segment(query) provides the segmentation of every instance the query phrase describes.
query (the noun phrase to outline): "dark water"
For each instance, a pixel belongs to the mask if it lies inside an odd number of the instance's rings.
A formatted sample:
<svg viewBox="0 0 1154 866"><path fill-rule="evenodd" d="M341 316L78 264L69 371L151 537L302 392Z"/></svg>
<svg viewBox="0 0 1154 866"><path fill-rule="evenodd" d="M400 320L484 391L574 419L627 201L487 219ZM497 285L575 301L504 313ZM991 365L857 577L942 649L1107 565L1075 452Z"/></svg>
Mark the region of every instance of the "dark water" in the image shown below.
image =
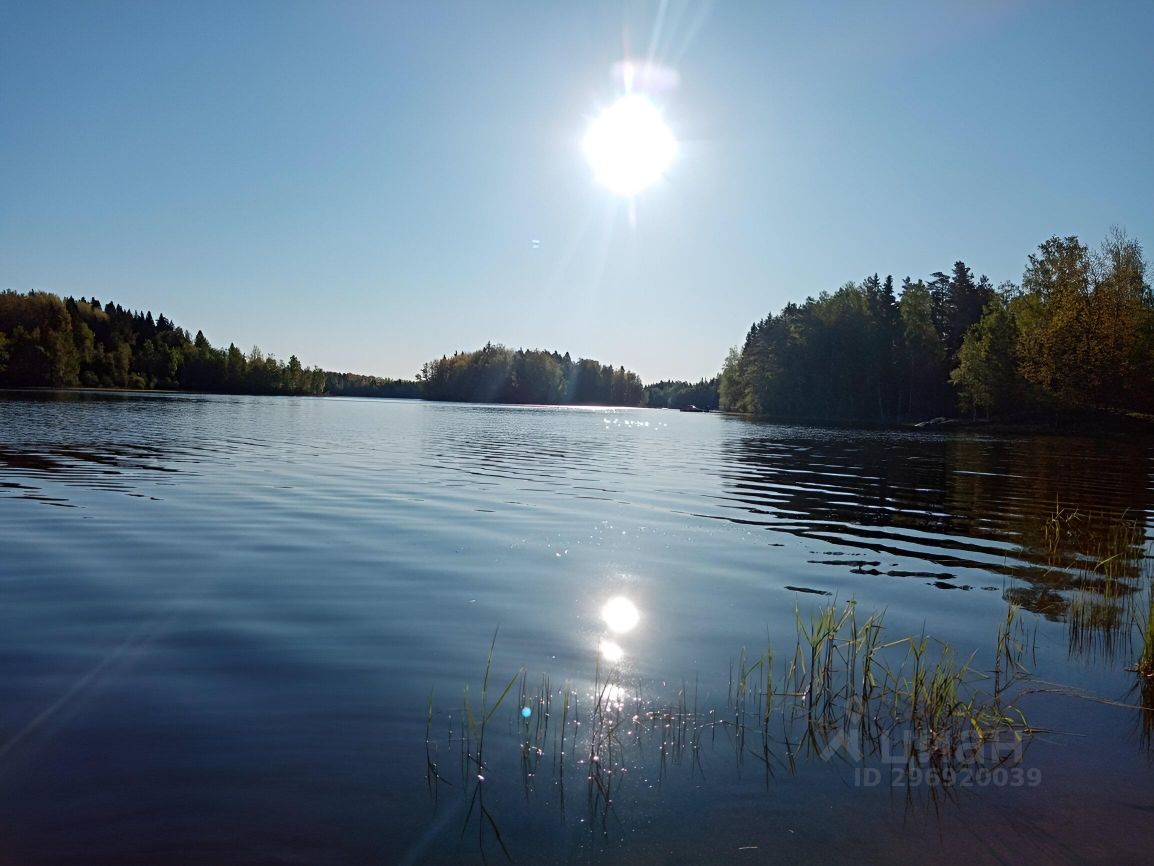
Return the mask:
<svg viewBox="0 0 1154 866"><path fill-rule="evenodd" d="M468 811L472 772L456 758L464 688L477 705L490 641L498 625L489 703L519 667L589 698L605 629L599 611L610 596L627 596L641 612L638 627L616 638L629 681L659 702L675 703L683 686L696 704L726 713L731 666L743 646L793 648L796 617L833 598L884 611L888 634L931 634L988 668L998 625L1014 602L1029 633L1033 686L1020 705L1036 728L1018 767L1037 771L1038 784L986 783L951 792L856 783L852 763L808 757L776 763L771 778L720 729L690 758L656 766L639 745L604 821L579 771L559 782L544 763L526 779L514 727L519 685L489 724L484 802L514 862L1081 862L1149 862L1154 853L1154 770L1135 672L1147 577L1152 452L1147 441L872 432L772 426L732 418L643 410L509 408L330 399L11 393L0 395L0 864L504 862L492 829ZM1113 563L1096 568L1127 519L1136 528ZM434 755L443 781L429 785L427 755ZM425 750L431 689L434 745Z"/></svg>

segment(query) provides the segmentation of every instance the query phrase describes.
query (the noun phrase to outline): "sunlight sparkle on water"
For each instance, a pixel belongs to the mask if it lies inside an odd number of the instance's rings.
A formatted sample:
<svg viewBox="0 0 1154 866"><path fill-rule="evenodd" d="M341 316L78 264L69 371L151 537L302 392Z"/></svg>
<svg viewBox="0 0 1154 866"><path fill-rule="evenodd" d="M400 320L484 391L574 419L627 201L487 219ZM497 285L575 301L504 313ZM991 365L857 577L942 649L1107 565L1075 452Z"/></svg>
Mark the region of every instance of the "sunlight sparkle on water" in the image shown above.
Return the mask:
<svg viewBox="0 0 1154 866"><path fill-rule="evenodd" d="M624 656L624 650L615 642L603 639L600 643L599 648L602 657L607 661L611 663L615 663L621 660Z"/></svg>
<svg viewBox="0 0 1154 866"><path fill-rule="evenodd" d="M625 699L629 696L625 689L619 685L610 683L605 686L601 695L602 705L620 708L624 706Z"/></svg>

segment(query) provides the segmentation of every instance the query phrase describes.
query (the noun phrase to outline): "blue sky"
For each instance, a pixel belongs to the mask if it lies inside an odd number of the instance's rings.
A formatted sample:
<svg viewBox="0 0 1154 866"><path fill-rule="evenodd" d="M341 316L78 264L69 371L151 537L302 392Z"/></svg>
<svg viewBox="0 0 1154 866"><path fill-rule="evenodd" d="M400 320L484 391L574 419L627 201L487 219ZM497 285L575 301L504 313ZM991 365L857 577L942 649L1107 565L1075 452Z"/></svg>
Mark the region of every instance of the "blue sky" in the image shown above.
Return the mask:
<svg viewBox="0 0 1154 866"><path fill-rule="evenodd" d="M873 273L924 276L961 259L996 281L1020 278L1027 253L1051 234L1076 234L1095 245L1114 223L1154 245L1154 2L775 3L419 2L68 2L0 0L0 288L49 290L161 311L220 345L231 342L333 369L410 377L426 359L493 341L562 350L635 369L647 380L711 376L753 321L785 304ZM617 92L609 68L627 53L673 67L681 84L661 105L681 147L667 178L628 206L595 183L580 147L587 123Z"/></svg>

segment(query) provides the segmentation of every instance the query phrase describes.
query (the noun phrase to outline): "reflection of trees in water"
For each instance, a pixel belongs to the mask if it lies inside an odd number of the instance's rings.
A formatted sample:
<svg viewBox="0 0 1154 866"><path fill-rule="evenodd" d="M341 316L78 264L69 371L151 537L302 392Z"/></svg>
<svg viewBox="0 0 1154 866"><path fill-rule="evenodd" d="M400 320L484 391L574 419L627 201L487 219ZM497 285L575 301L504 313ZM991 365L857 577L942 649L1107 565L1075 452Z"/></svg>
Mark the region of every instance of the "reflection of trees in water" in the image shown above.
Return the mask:
<svg viewBox="0 0 1154 866"><path fill-rule="evenodd" d="M728 506L745 512L734 519L845 547L923 560L936 568L978 568L1016 579L1002 594L1006 601L1067 626L1068 654L1132 671L1134 687L1126 705L1138 708L1138 738L1148 755L1154 742L1154 563L1147 540L1146 516L1152 506L1148 443L1141 440L1099 440L1065 437L982 438L969 436L943 437L814 432L814 436L775 437L752 425L749 435L726 442L724 484ZM824 550L819 562L851 564L858 573L934 577L933 571L866 570L850 555ZM936 575L935 586L950 587L950 575Z"/></svg>
<svg viewBox="0 0 1154 866"><path fill-rule="evenodd" d="M1147 563L1144 518L1150 503L1147 442L1056 437L987 438L816 431L808 437L795 428L777 436L764 427L750 425L749 434L725 443L723 478L728 506L745 512L733 518L823 542L925 561L935 567L925 572L873 570L872 574L934 576L943 587L953 575L937 573L939 569L978 568L1020 579L1025 583L1005 591L1007 600L1052 619L1071 621L1071 651L1115 649L1109 636L1128 625L1131 599L1144 584Z"/></svg>
<svg viewBox="0 0 1154 866"><path fill-rule="evenodd" d="M0 469L10 480L0 481L0 495L5 495L3 491L12 491L12 495L62 506L73 507L67 498L46 495L43 491L46 478L54 483L96 490L105 490L143 496L137 489L145 473L178 473L184 471L168 463L175 461L160 448L142 444L116 443L95 443L85 448L60 445L0 447Z"/></svg>
<svg viewBox="0 0 1154 866"><path fill-rule="evenodd" d="M1148 448L1145 443L1085 440L1053 437L986 442L970 439L952 440L949 458L952 465L946 503L968 533L980 534L991 529L1018 546L1024 559L1048 568L1097 563L1121 544L1135 543L1134 539L1118 536L1121 518L1143 515L1151 500L1147 487ZM1141 547L1142 539L1139 534L1135 545Z"/></svg>
<svg viewBox="0 0 1154 866"><path fill-rule="evenodd" d="M424 458L434 465L467 474L564 487L575 481L603 483L605 474L634 475L636 456L641 446L636 435L605 436L605 429L612 427L615 432L635 431L646 424L625 416L590 412L590 425L568 428L557 424L550 412L512 410L506 407L473 406L466 410L465 423L444 425L432 414L433 423L423 429L421 446Z"/></svg>

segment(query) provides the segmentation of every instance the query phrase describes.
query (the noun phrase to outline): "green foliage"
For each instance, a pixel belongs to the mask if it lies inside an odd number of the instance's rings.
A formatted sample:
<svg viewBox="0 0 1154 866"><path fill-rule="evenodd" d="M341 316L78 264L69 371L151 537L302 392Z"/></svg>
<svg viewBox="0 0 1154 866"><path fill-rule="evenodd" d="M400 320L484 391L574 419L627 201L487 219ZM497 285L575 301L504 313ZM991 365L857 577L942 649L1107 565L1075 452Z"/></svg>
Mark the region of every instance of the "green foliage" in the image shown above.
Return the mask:
<svg viewBox="0 0 1154 866"><path fill-rule="evenodd" d="M857 284L850 282L833 293L823 293L800 304L788 304L778 316L771 315L752 326L741 349L729 357L721 375L720 400L722 409L799 419L884 419L896 417L913 405L930 410L936 407L937 394L914 393L919 383L940 356L941 335L933 329L931 299L925 285L905 286L902 303L895 298L892 278L874 275ZM907 331L914 335L913 343L906 343Z"/></svg>
<svg viewBox="0 0 1154 866"><path fill-rule="evenodd" d="M967 333L958 354L958 365L950 374L951 383L958 389L959 406L976 414L980 409L987 413L1009 409L1016 395L1020 393L1015 363L1016 327L1005 299L996 297L987 304L982 318Z"/></svg>
<svg viewBox="0 0 1154 866"><path fill-rule="evenodd" d="M943 386L943 372L945 368L945 346L935 324L933 298L929 288L921 279L914 283L906 277L899 303L899 316L901 324L899 349L901 361L899 414L906 416L931 413L947 399Z"/></svg>
<svg viewBox="0 0 1154 866"><path fill-rule="evenodd" d="M736 347L732 347L728 353L719 376L719 408L728 409L734 411L743 411L737 408L743 401L745 390L742 375L742 352Z"/></svg>
<svg viewBox="0 0 1154 866"><path fill-rule="evenodd" d="M709 380L703 379L695 384L683 381L662 381L646 387L644 392L643 405L653 408L663 408L680 409L692 406L702 409L717 409L719 405L719 376Z"/></svg>
<svg viewBox="0 0 1154 866"><path fill-rule="evenodd" d="M421 397L421 386L419 382L412 380L393 379L350 373L325 372L325 393L335 396L344 396L411 399Z"/></svg>
<svg viewBox="0 0 1154 866"><path fill-rule="evenodd" d="M97 300L73 299L42 292L18 293L9 291L0 293L0 387L84 387L181 389L214 392L270 394L320 394L325 386L325 373L318 369L304 369L294 355L286 364L255 349L246 357L233 345L227 350L213 348L201 331L193 338L162 314L154 320L151 312L128 311L110 302L102 306Z"/></svg>
<svg viewBox="0 0 1154 866"><path fill-rule="evenodd" d="M635 373L585 358L573 363L569 356L540 350L514 350L490 343L478 351L456 353L425 364L418 377L425 399L445 401L537 404L593 404L635 406L641 403L643 395L642 381Z"/></svg>
<svg viewBox="0 0 1154 866"><path fill-rule="evenodd" d="M493 344L426 363L415 382L306 369L294 355L285 363L258 350L216 349L199 330L194 339L165 316L125 310L118 305L39 292L0 292L0 387L53 387L166 388L256 394L334 394L503 403L640 405L681 409L689 405L803 420L888 420L948 415L957 410L988 415L1053 409L1154 411L1154 305L1141 246L1116 229L1095 252L1073 237L1048 239L1029 259L1020 289L1007 283L998 291L958 260L950 273L935 272L928 281L905 279L898 299L891 277L872 276L794 304L752 325L742 345L731 350L718 377L696 383L663 381L645 388L633 371L542 350L513 350Z"/></svg>
<svg viewBox="0 0 1154 866"><path fill-rule="evenodd" d="M985 276L975 279L964 262L956 262L950 274L935 272L928 282L904 279L900 300L895 300L891 280L880 281L876 275L782 310L753 325L742 347L729 354L719 380L721 409L798 419L879 421L953 414L956 409L989 415L1058 409L1105 409L1151 411L1154 407L1154 307L1141 246L1116 229L1095 253L1074 237L1049 239L1029 258L1021 289L1005 283L997 293Z"/></svg>
<svg viewBox="0 0 1154 866"><path fill-rule="evenodd" d="M1030 258L1023 280L1024 295L1012 309L1017 313L1019 370L1024 379L1037 387L1047 402L1060 407L1077 409L1104 408L1148 410L1152 406L1151 372L1154 367L1154 304L1145 276L1145 265L1140 245L1115 229L1095 254L1074 237L1048 239Z"/></svg>
<svg viewBox="0 0 1154 866"><path fill-rule="evenodd" d="M1093 324L1090 306L1092 289L1092 265L1088 248L1075 237L1062 238L1054 237L1041 244L1038 254L1029 255L1029 263L1023 278L1023 290L1038 301L1038 316L1029 328L1022 329L1020 350L1023 376L1061 404L1070 406L1081 405L1093 400L1098 384L1094 362Z"/></svg>

